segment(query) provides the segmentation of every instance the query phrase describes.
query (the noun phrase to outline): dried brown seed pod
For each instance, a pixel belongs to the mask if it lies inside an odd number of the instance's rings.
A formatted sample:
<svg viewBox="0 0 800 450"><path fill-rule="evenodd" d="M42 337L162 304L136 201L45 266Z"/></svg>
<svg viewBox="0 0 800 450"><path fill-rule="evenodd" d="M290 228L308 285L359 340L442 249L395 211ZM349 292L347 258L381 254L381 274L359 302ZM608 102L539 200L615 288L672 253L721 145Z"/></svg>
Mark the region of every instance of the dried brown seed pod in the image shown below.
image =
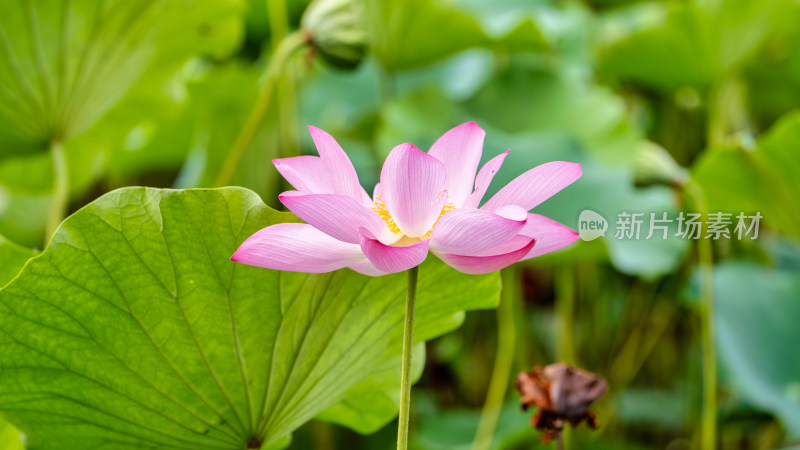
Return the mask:
<svg viewBox="0 0 800 450"><path fill-rule="evenodd" d="M540 408L538 412L533 416L531 424L541 431L542 442L546 442L559 437L563 428L568 421L574 427L584 421L592 428L596 428L595 414L589 410L591 403L601 397L607 390L607 384L604 379L588 371L559 362L544 367L536 366L530 371L519 373L516 382L516 388L522 396L521 403L522 409L526 411L532 406Z"/></svg>

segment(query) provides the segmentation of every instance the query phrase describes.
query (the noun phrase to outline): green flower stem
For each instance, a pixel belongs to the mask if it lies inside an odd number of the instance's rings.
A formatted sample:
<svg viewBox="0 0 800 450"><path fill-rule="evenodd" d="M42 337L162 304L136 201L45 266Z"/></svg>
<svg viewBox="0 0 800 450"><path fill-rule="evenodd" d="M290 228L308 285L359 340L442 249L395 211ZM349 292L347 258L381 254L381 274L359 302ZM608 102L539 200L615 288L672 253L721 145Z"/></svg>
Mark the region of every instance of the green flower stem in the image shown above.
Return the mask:
<svg viewBox="0 0 800 450"><path fill-rule="evenodd" d="M717 374L714 320L713 273L713 260L711 242L701 237L697 242L698 261L700 273L701 307L700 306L703 376L701 430L701 448L705 450L713 450L717 448ZM705 217L708 212L704 194L701 187L691 180L685 187L687 195L692 198L696 210Z"/></svg>
<svg viewBox="0 0 800 450"><path fill-rule="evenodd" d="M575 311L575 278L574 269L568 266L556 267L555 279L556 295L556 313L559 320L557 354L559 360L572 365L578 365L574 339L575 325L574 315ZM564 427L558 441L559 450L572 448L571 443L571 431L569 427Z"/></svg>
<svg viewBox="0 0 800 450"><path fill-rule="evenodd" d="M46 239L49 240L62 221L66 214L69 200L69 180L68 167L63 145L60 141L55 140L51 143L50 150L53 164L54 178L52 201L46 224Z"/></svg>
<svg viewBox="0 0 800 450"><path fill-rule="evenodd" d="M285 0L266 0L266 7L268 14L268 18L271 34L274 39L276 39L273 49L276 49L280 45L278 40L282 40L289 32L288 15Z"/></svg>
<svg viewBox="0 0 800 450"><path fill-rule="evenodd" d="M488 391L482 412L473 448L475 450L482 450L489 449L508 388L515 352L516 331L515 326L514 304L517 300L519 285L518 270L513 266L501 271L501 275L503 287L500 304L497 310L497 320L498 346L491 377Z"/></svg>
<svg viewBox="0 0 800 450"><path fill-rule="evenodd" d="M277 156L283 158L299 155L297 128L297 109L295 101L297 96L296 90L295 73L296 65L290 65L284 68L277 81L277 95L279 131L279 149ZM266 0L266 4L273 43L273 51L277 50L284 38L289 34L290 28L286 0Z"/></svg>
<svg viewBox="0 0 800 450"><path fill-rule="evenodd" d="M707 140L710 146L729 145L741 145L743 136L753 137L753 133L747 111L747 89L743 83L736 74L723 77L712 84L709 94L708 103L708 121Z"/></svg>
<svg viewBox="0 0 800 450"><path fill-rule="evenodd" d="M244 154L255 135L271 103L276 89L276 85L282 71L293 54L303 48L308 41L302 32L295 32L286 36L275 49L262 78L258 96L245 124L231 149L215 182L215 187L221 187L229 184Z"/></svg>
<svg viewBox="0 0 800 450"><path fill-rule="evenodd" d="M397 450L406 450L408 447L408 433L410 413L410 392L411 388L410 381L411 362L413 343L413 336L416 296L418 277L418 266L408 270L407 298L406 296L403 341L402 367L401 378L401 393L399 410Z"/></svg>
<svg viewBox="0 0 800 450"><path fill-rule="evenodd" d="M559 329L558 346L557 351L558 359L569 364L577 364L575 352L573 334L575 330L574 318L575 300L575 295L574 276L573 269L567 266L556 268L556 280L555 278L557 296L556 303L556 310L560 325Z"/></svg>

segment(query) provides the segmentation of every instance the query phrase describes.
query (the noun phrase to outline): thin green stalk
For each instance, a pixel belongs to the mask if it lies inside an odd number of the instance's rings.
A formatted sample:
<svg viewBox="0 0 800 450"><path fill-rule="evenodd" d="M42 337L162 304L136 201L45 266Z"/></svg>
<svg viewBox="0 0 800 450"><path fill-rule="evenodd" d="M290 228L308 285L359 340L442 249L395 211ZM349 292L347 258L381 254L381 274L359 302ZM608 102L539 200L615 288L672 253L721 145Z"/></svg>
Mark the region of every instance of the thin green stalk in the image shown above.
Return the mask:
<svg viewBox="0 0 800 450"><path fill-rule="evenodd" d="M557 354L560 360L569 364L577 364L575 352L573 334L575 329L574 320L575 295L574 276L572 268L565 266L557 269L555 282L556 282L557 293L556 308L560 323Z"/></svg>
<svg viewBox="0 0 800 450"><path fill-rule="evenodd" d="M275 155L282 158L299 155L298 149L296 95L295 71L296 65L289 65L284 68L277 80L277 94L279 133L279 150ZM280 43L289 32L289 21L285 0L266 0L266 4L270 26L273 52L277 49Z"/></svg>
<svg viewBox="0 0 800 450"><path fill-rule="evenodd" d="M574 318L575 302L575 283L574 272L572 268L568 266L563 266L556 269L556 290L557 294L556 305L556 310L560 322L557 351L558 359L572 365L577 365L577 360L574 340L575 324ZM571 432L568 426L564 428L559 436L559 450L571 448Z"/></svg>
<svg viewBox="0 0 800 450"><path fill-rule="evenodd" d="M519 287L518 271L513 267L502 270L501 275L503 288L500 303L497 309L497 322L498 346L488 390L481 416L473 448L477 450L489 449L508 388L515 352L516 331L515 324L514 303L517 298Z"/></svg>
<svg viewBox="0 0 800 450"><path fill-rule="evenodd" d="M273 50L277 49L279 43L289 32L288 15L285 0L266 0L266 6L270 28L271 38L273 41Z"/></svg>
<svg viewBox="0 0 800 450"><path fill-rule="evenodd" d="M703 375L701 431L701 448L705 450L713 450L717 448L717 373L714 319L713 276L713 260L711 242L701 236L697 243L698 260L700 273L701 308L700 306ZM692 197L696 210L706 218L708 212L703 191L693 180L686 184L687 194Z"/></svg>
<svg viewBox="0 0 800 450"><path fill-rule="evenodd" d="M50 239L61 222L66 215L69 197L69 184L68 167L63 145L58 139L51 142L50 150L53 166L54 179L52 197L52 202L46 224L46 240Z"/></svg>
<svg viewBox="0 0 800 450"><path fill-rule="evenodd" d="M608 371L611 383L617 391L623 391L637 375L670 324L676 314L677 310L673 304L662 302L663 306L654 308L646 320L641 320L639 325L629 335ZM605 418L600 424L597 434L600 435L604 433L610 423L614 422L613 418L617 412L614 406L610 405L605 412L599 415ZM655 298L650 298L649 301L655 301Z"/></svg>
<svg viewBox="0 0 800 450"><path fill-rule="evenodd" d="M418 277L418 266L408 270L407 298L406 296L403 341L402 367L401 378L401 392L399 412L397 447L398 450L406 450L408 447L408 433L410 413L410 392L411 388L410 381L411 362L413 345L413 334L416 296Z"/></svg>
<svg viewBox="0 0 800 450"><path fill-rule="evenodd" d="M264 74L256 101L242 129L228 155L218 176L215 183L215 187L221 187L229 184L246 150L252 141L269 107L276 89L276 83L284 67L294 53L304 47L307 41L302 32L295 32L286 36L276 48Z"/></svg>
<svg viewBox="0 0 800 450"><path fill-rule="evenodd" d="M742 139L743 135L752 137L752 127L748 116L746 100L747 96L746 88L737 75L729 75L714 83L709 94L707 139L710 146L716 146L728 144L743 144Z"/></svg>

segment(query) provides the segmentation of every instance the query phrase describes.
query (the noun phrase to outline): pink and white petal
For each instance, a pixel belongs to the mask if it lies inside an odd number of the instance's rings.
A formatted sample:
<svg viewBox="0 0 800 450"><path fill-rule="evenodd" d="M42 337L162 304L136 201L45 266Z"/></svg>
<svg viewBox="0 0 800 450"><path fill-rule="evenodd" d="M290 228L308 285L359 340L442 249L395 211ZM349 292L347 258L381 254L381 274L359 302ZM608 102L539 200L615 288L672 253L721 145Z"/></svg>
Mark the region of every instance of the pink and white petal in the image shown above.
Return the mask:
<svg viewBox="0 0 800 450"><path fill-rule="evenodd" d="M478 256L492 249L514 237L524 227L527 217L524 213L519 219L507 218L489 211L470 208L459 208L445 214L437 221L430 238L432 249L439 252L456 254L466 256Z"/></svg>
<svg viewBox="0 0 800 450"><path fill-rule="evenodd" d="M363 259L347 267L356 272L369 276L380 276L385 275L388 273L379 270L366 258Z"/></svg>
<svg viewBox="0 0 800 450"><path fill-rule="evenodd" d="M354 244L360 244L361 238L358 228L365 228L382 240L386 241L392 234L376 212L368 208L350 196L331 194L303 194L296 191L287 191L278 196L280 201L291 211L301 219L323 232L339 240Z"/></svg>
<svg viewBox="0 0 800 450"><path fill-rule="evenodd" d="M332 193L346 195L350 196L361 202L370 202L369 197L359 182L357 174L353 165L348 156L334 138L326 132L318 128L311 126L307 126L322 161L327 171L332 189Z"/></svg>
<svg viewBox="0 0 800 450"><path fill-rule="evenodd" d="M276 159L272 161L274 165L279 172L296 190L305 194L316 194L333 193L327 169L321 159L316 156L305 155L288 158Z"/></svg>
<svg viewBox="0 0 800 450"><path fill-rule="evenodd" d="M537 243L531 252L522 259L528 259L561 249L573 243L579 239L579 234L572 229L558 222L544 216L529 213L527 222L520 234L534 238Z"/></svg>
<svg viewBox="0 0 800 450"><path fill-rule="evenodd" d="M556 161L543 164L529 170L513 180L492 197L482 208L492 211L507 205L518 205L529 211L579 178L582 173L581 164L560 161Z"/></svg>
<svg viewBox="0 0 800 450"><path fill-rule="evenodd" d="M434 142L428 153L443 163L445 168L447 178L445 188L450 196L450 200L456 207L460 207L471 193L474 184L476 172L481 158L485 134L484 130L474 122L467 122L451 129Z"/></svg>
<svg viewBox="0 0 800 450"><path fill-rule="evenodd" d="M521 207L516 205L506 205L494 211L494 213L503 217L510 219L519 221L523 221L527 219L527 211Z"/></svg>
<svg viewBox="0 0 800 450"><path fill-rule="evenodd" d="M444 189L446 178L444 165L437 159L421 151L411 144L400 144L392 150L384 163L381 174L382 197L388 210L397 226L409 237L418 237L427 233L441 214L447 195Z"/></svg>
<svg viewBox="0 0 800 450"><path fill-rule="evenodd" d="M379 270L388 273L394 273L404 271L421 264L427 256L429 245L429 240L424 240L412 245L403 247L399 246L388 246L375 239L371 238L367 232L362 238L361 245L361 249L373 265Z"/></svg>
<svg viewBox="0 0 800 450"><path fill-rule="evenodd" d="M506 157L510 151L505 152L496 156L487 162L479 171L475 181L475 188L474 192L470 194L464 202L463 207L468 207L477 208L491 183L495 174L499 171Z"/></svg>
<svg viewBox="0 0 800 450"><path fill-rule="evenodd" d="M479 256L492 256L499 255L515 251L520 249L526 246L531 242L531 237L519 234L505 242Z"/></svg>
<svg viewBox="0 0 800 450"><path fill-rule="evenodd" d="M434 251L434 254L450 266L464 273L471 274L483 274L493 272L506 267L520 260L534 248L536 241L532 239L528 238L528 243L519 249L503 254L488 256L467 256L438 252Z"/></svg>
<svg viewBox="0 0 800 450"><path fill-rule="evenodd" d="M278 270L312 273L320 273L334 271L348 266L360 260L364 256L359 245L342 242L318 230L311 225L295 223L281 223L260 230L245 240L232 256L231 260L245 264Z"/></svg>

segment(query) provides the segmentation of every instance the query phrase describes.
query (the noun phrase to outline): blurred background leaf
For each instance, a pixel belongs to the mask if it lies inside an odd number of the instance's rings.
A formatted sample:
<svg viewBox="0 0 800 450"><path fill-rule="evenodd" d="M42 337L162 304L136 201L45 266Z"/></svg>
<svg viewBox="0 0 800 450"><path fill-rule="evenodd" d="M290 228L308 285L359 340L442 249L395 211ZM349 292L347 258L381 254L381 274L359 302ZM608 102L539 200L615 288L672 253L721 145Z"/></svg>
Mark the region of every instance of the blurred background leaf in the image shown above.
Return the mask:
<svg viewBox="0 0 800 450"><path fill-rule="evenodd" d="M430 0L413 0L401 2L385 2L378 0L367 0L367 21L371 34L370 45L373 53L387 70L393 71L415 68L435 62L463 50L479 46L499 46L514 50L522 48L526 50L535 50L544 46L544 40L535 24L529 20L518 23L514 28L505 30L506 36L489 36L482 26L477 17L481 11L476 11L474 15L442 2ZM431 30L436 30L436 34L432 37Z"/></svg>
<svg viewBox="0 0 800 450"><path fill-rule="evenodd" d="M732 212L745 210L750 213L759 212L765 216L765 221L772 224L779 229L800 239L800 210L785 207L800 196L800 185L797 181L800 176L800 159L797 155L797 150L800 146L800 114L794 113L785 116L761 138L754 150L747 150L740 147L713 149L704 155L694 169L694 176L703 186L712 208L724 211Z"/></svg>
<svg viewBox="0 0 800 450"><path fill-rule="evenodd" d="M36 252L30 250L24 247L18 245L8 240L0 234L0 261L2 261L2 266L0 266L0 287L12 280L22 268L27 260L36 255Z"/></svg>
<svg viewBox="0 0 800 450"><path fill-rule="evenodd" d="M721 359L729 373L732 398L780 416L790 438L797 438L800 434L800 364L797 358L794 344L800 337L796 328L791 325L800 307L797 296L800 291L800 274L797 267L792 268L780 267L770 268L748 261L730 261L717 266L714 283L715 289L717 334Z"/></svg>
<svg viewBox="0 0 800 450"><path fill-rule="evenodd" d="M135 88L150 89L159 85L190 57L199 52L222 56L236 46L241 29L235 15L240 8L235 1L191 2L187 3L111 2L90 1L70 3L57 1L35 2L26 1L9 4L1 24L6 56L0 70L4 96L19 107L11 114L5 113L2 129L4 155L45 149L52 139L69 140L83 133Z"/></svg>

